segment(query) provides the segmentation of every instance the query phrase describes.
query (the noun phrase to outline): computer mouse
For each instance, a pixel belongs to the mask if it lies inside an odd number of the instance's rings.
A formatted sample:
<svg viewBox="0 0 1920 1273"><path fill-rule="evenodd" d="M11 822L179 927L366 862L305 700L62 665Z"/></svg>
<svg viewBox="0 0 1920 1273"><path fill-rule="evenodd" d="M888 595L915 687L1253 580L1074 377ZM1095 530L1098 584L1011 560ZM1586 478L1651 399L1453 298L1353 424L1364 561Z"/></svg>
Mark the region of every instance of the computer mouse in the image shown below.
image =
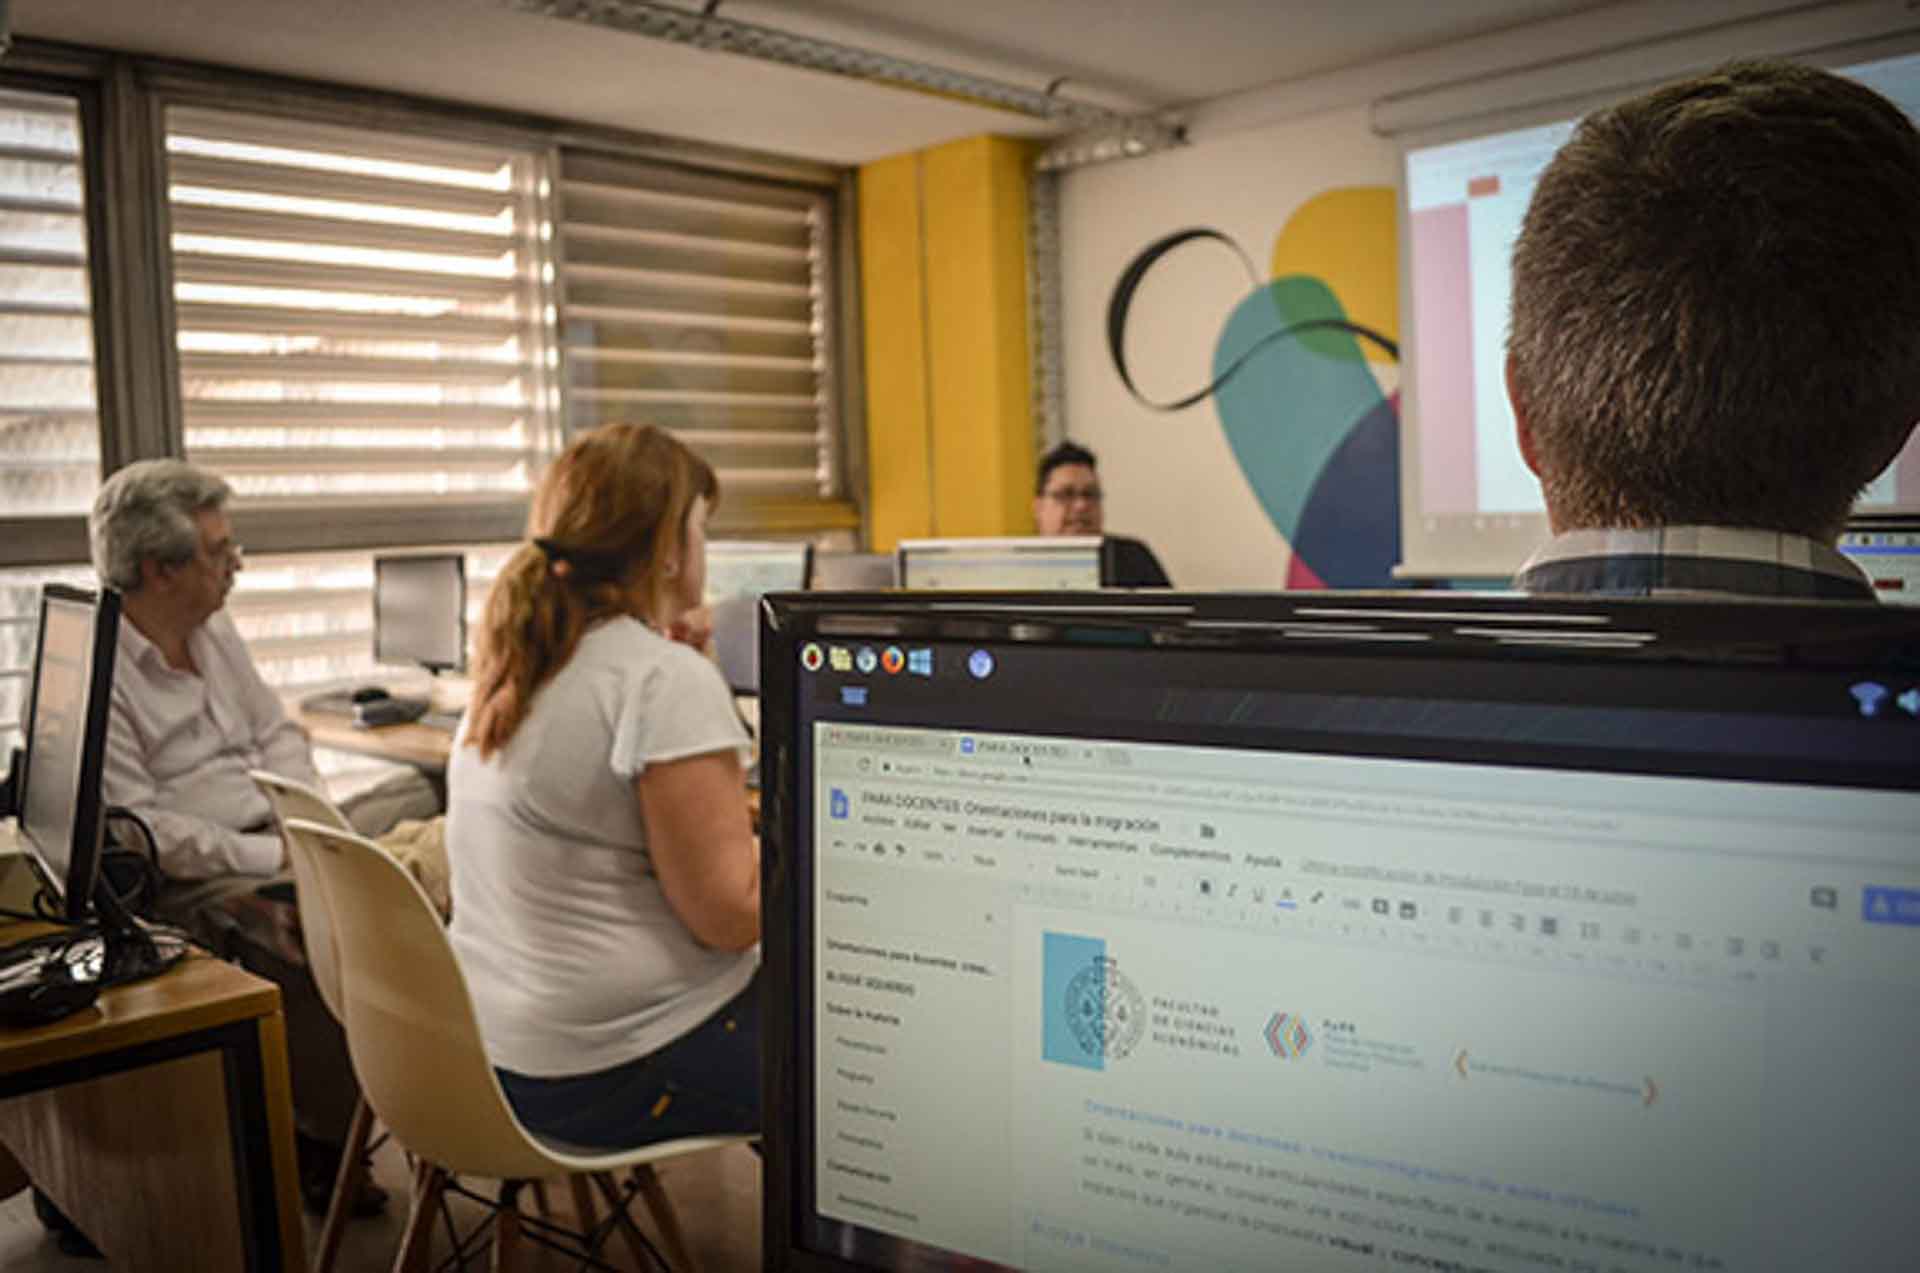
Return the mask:
<svg viewBox="0 0 1920 1273"><path fill-rule="evenodd" d="M387 700L390 696L386 689L376 686L369 686L356 689L351 693L351 701L356 704L374 702Z"/></svg>

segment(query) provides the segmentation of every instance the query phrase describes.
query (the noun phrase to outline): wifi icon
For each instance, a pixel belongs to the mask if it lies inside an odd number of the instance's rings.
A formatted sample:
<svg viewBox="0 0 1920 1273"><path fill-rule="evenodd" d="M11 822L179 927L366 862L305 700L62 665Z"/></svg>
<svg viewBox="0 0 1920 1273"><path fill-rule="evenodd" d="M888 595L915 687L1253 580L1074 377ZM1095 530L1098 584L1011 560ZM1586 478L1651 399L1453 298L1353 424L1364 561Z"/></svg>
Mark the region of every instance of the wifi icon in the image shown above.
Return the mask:
<svg viewBox="0 0 1920 1273"><path fill-rule="evenodd" d="M1870 718L1879 716L1889 697L1889 691L1884 685L1872 682L1859 682L1849 687L1849 692L1856 702L1861 716Z"/></svg>

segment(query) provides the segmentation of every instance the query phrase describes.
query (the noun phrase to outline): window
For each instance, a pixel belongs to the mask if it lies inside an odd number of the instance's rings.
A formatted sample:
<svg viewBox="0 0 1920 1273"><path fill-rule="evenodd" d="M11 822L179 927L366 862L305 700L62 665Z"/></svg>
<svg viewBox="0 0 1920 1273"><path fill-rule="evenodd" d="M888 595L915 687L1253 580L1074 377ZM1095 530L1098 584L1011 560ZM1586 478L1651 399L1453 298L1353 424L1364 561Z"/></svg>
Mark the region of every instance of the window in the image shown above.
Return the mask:
<svg viewBox="0 0 1920 1273"><path fill-rule="evenodd" d="M251 555L231 605L266 677L284 693L392 674L371 665L370 553L431 545L496 545L521 535L529 491L569 430L635 417L669 427L717 465L727 488L716 533L842 540L860 525L844 476L839 403L858 395L836 372L839 170L718 152L712 172L677 147L671 162L646 160L651 140L480 111L286 83L24 40L10 50L0 86L0 748L16 737L41 580L89 583L83 520L104 470L139 458L178 453L233 482L235 528ZM472 559L468 582L477 611L493 568Z"/></svg>
<svg viewBox="0 0 1920 1273"><path fill-rule="evenodd" d="M836 443L838 429L829 322L831 200L819 191L568 150L561 153L559 194L561 319L569 429L580 430L618 419L651 422L670 429L713 464L722 482L721 524L730 529L817 530L854 524L842 487Z"/></svg>
<svg viewBox="0 0 1920 1273"><path fill-rule="evenodd" d="M522 500L554 444L536 154L448 144L201 109L169 108L166 139L175 310L186 457L229 478L241 510L480 504Z"/></svg>
<svg viewBox="0 0 1920 1273"><path fill-rule="evenodd" d="M100 433L95 386L81 119L75 99L47 93L0 90L0 515L37 517L84 514L100 481Z"/></svg>

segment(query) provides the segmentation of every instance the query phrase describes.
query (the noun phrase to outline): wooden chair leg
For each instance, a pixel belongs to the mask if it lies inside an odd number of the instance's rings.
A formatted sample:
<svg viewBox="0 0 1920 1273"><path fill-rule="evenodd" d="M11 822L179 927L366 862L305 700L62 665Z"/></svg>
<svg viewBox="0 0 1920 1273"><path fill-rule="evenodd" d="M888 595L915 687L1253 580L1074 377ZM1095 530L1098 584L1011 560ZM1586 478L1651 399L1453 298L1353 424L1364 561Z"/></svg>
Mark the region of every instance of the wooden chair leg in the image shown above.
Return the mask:
<svg viewBox="0 0 1920 1273"><path fill-rule="evenodd" d="M448 1180L448 1173L423 1159L419 1162L413 1190L412 1208L393 1267L395 1273L425 1273L428 1268L433 1227Z"/></svg>
<svg viewBox="0 0 1920 1273"><path fill-rule="evenodd" d="M578 1227L583 1232L591 1232L597 1225L598 1218L588 1178L585 1174L576 1174L569 1177Z"/></svg>
<svg viewBox="0 0 1920 1273"><path fill-rule="evenodd" d="M659 1179L657 1172L651 1164L642 1164L634 1169L633 1176L639 1187L639 1191L662 1237L667 1256L676 1268L684 1273L698 1273L698 1267L688 1247L675 1210Z"/></svg>
<svg viewBox="0 0 1920 1273"><path fill-rule="evenodd" d="M368 1174L366 1147L370 1138L374 1115L370 1105L361 1096L353 1115L327 1211L316 1246L313 1262L313 1273L332 1273L352 1205L364 1187Z"/></svg>
<svg viewBox="0 0 1920 1273"><path fill-rule="evenodd" d="M490 1267L491 1273L508 1273L513 1268L521 1230L521 1218L518 1207L519 1182L503 1182L494 1219L493 1247Z"/></svg>
<svg viewBox="0 0 1920 1273"><path fill-rule="evenodd" d="M544 1219L551 1217L551 1208L545 1180L537 1179L530 1182L538 1214Z"/></svg>
<svg viewBox="0 0 1920 1273"><path fill-rule="evenodd" d="M623 1235L639 1269L645 1270L658 1261L625 1206L620 1186L610 1172L593 1173L592 1179L603 1195L617 1227Z"/></svg>

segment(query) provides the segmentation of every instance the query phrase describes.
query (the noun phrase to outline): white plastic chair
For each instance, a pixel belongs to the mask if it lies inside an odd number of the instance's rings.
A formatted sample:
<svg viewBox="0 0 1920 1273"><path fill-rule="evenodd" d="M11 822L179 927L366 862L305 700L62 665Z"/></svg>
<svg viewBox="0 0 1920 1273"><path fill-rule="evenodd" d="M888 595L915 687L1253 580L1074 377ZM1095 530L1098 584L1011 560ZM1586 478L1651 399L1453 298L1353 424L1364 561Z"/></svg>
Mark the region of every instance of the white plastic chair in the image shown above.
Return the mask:
<svg viewBox="0 0 1920 1273"><path fill-rule="evenodd" d="M344 1026L343 1002L331 915L324 894L306 859L293 853L285 826L296 818L347 832L352 829L344 813L324 794L300 782L258 769L248 775L269 801L292 867L300 926L310 974L329 1013ZM367 1151L372 1134L373 1112L364 1095L356 1102L330 1200L313 1256L313 1273L332 1273L352 1202L365 1185L368 1174Z"/></svg>
<svg viewBox="0 0 1920 1273"><path fill-rule="evenodd" d="M591 1258L608 1228L619 1228L640 1264L661 1259L627 1213L631 1195L622 1190L613 1173L629 1170L661 1233L673 1266L693 1268L676 1216L651 1165L662 1159L756 1139L743 1134L685 1138L612 1153L577 1152L545 1143L524 1128L513 1114L486 1054L464 976L434 906L409 873L383 849L349 831L298 818L284 825L291 853L318 882L332 913L349 1046L364 1095L394 1137L419 1160L411 1212L395 1271L425 1268L433 1216L451 1175L487 1177L503 1181L494 1223L495 1268L505 1267L523 1231L515 1200L521 1183L559 1174L595 1184L612 1211L610 1219L593 1234L569 1234ZM529 1236L546 1243L551 1226L537 1220Z"/></svg>

